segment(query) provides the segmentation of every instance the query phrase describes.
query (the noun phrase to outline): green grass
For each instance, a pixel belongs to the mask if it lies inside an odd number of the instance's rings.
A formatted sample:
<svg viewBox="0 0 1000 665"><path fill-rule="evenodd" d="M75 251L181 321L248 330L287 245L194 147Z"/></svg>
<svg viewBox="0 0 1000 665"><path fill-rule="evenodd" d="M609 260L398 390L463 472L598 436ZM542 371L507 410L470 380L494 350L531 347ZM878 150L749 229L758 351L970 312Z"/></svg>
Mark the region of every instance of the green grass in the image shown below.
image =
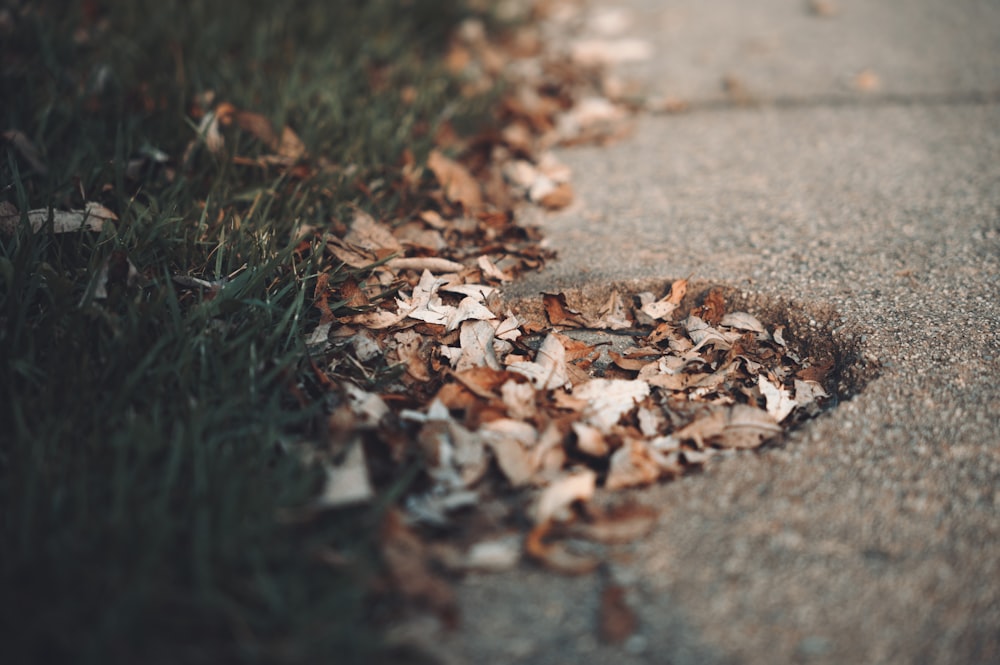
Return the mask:
<svg viewBox="0 0 1000 665"><path fill-rule="evenodd" d="M319 317L310 299L316 273L346 274L294 239L303 223L326 229L356 206L393 220L414 204L395 183L404 148L423 159L439 122L475 124L489 100L463 100L436 60L461 12L457 0L233 2L138 0L63 3L52 0L0 4L0 131L20 130L39 148L46 169L40 173L13 145L0 143L0 199L20 209L73 209L95 200L116 212L120 220L100 233L19 232L0 236L0 637L6 662L84 663L367 662L381 647L365 619L365 579L375 573L370 555L378 512L375 508L294 523L280 517L308 502L319 486L320 475L281 451L281 443L309 437L327 399L310 377L302 337ZM276 169L241 166L201 149L187 165L181 159L196 134L190 111L205 92L296 129L310 152L334 166L303 179ZM177 284L175 274L228 282L215 296ZM252 157L267 151L258 142L230 131L226 150ZM322 548L334 548L356 562L341 570L319 562ZM111 266L106 299L94 296L104 266ZM155 149L170 156L166 165L141 160ZM400 91L409 84L420 92L409 104ZM129 260L139 275L124 279Z"/></svg>

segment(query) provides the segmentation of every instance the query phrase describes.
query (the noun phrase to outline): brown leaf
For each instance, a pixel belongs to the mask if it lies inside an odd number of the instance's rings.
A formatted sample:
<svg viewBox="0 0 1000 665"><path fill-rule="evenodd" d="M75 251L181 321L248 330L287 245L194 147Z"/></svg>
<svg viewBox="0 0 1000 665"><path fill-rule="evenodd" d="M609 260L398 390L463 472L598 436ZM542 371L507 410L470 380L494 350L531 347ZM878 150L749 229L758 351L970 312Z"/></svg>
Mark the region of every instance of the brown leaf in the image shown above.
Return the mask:
<svg viewBox="0 0 1000 665"><path fill-rule="evenodd" d="M351 224L350 229L344 239L348 243L362 249L383 255L402 252L403 247L393 234L388 226L378 222L370 215L360 210L357 210Z"/></svg>
<svg viewBox="0 0 1000 665"><path fill-rule="evenodd" d="M479 184L464 166L450 159L436 149L431 151L426 163L444 189L445 195L449 201L461 204L466 213L474 213L483 207L482 193Z"/></svg>
<svg viewBox="0 0 1000 665"><path fill-rule="evenodd" d="M546 521L533 528L526 539L525 544L526 553L533 559L548 569L562 574L573 575L579 575L591 573L601 564L600 560L594 557L577 554L568 549L564 543L556 542L547 542L546 538L552 529L552 521Z"/></svg>
<svg viewBox="0 0 1000 665"><path fill-rule="evenodd" d="M611 644L621 644L638 629L638 619L626 601L626 591L622 586L612 583L607 583L602 591L600 604L599 625L601 640Z"/></svg>
<svg viewBox="0 0 1000 665"><path fill-rule="evenodd" d="M596 485L596 473L588 469L584 469L562 477L552 482L539 496L534 509L534 517L536 524L541 524L562 516L568 507L576 501L588 501L593 495Z"/></svg>
<svg viewBox="0 0 1000 665"><path fill-rule="evenodd" d="M243 131L252 135L272 150L277 150L280 144L280 140L271 123L265 116L257 113L241 110L234 109L232 113L232 118L237 126Z"/></svg>
<svg viewBox="0 0 1000 665"><path fill-rule="evenodd" d="M606 511L590 510L589 515L591 521L573 524L569 532L575 536L602 543L611 544L628 543L643 537L649 533L655 525L659 515L655 508L637 503L627 503Z"/></svg>
<svg viewBox="0 0 1000 665"><path fill-rule="evenodd" d="M544 207L550 210L558 210L567 207L572 203L574 196L572 185L569 183L563 183L558 185L550 191L539 198L539 203Z"/></svg>
<svg viewBox="0 0 1000 665"><path fill-rule="evenodd" d="M562 325L583 326L582 313L569 307L566 298L565 294L561 293L554 294L550 293L543 293L543 306L550 324L555 325Z"/></svg>
<svg viewBox="0 0 1000 665"><path fill-rule="evenodd" d="M277 150L279 156L293 162L304 158L307 154L306 148L304 144L295 132L287 126L283 127Z"/></svg>
<svg viewBox="0 0 1000 665"><path fill-rule="evenodd" d="M472 367L462 371L453 373L453 376L475 394L485 399L494 399L498 397L498 388L509 382L514 384L514 375L504 370L499 370L485 365Z"/></svg>
<svg viewBox="0 0 1000 665"><path fill-rule="evenodd" d="M609 491L628 487L647 485L656 481L660 475L660 468L657 462L652 456L645 442L635 439L628 439L625 444L612 455L608 475L604 485Z"/></svg>
<svg viewBox="0 0 1000 665"><path fill-rule="evenodd" d="M407 598L437 613L445 624L452 627L458 624L458 608L455 594L450 584L432 572L427 547L407 525L399 511L391 511L386 514L381 531L381 553L391 580L392 588Z"/></svg>
<svg viewBox="0 0 1000 665"><path fill-rule="evenodd" d="M43 175L47 174L47 168L42 159L40 151L28 137L22 131L16 130L9 130L2 133L3 139L10 143L21 156L38 174Z"/></svg>
<svg viewBox="0 0 1000 665"><path fill-rule="evenodd" d="M58 234L71 232L88 231L99 232L103 229L105 222L117 220L117 216L102 205L92 202L88 202L83 210L76 210L64 211L43 209L31 210L25 214L32 229L36 233L46 227L51 215L52 223L52 232ZM11 203L0 208L0 232L11 234L15 233L20 223L21 215Z"/></svg>
<svg viewBox="0 0 1000 665"><path fill-rule="evenodd" d="M823 385L828 374L832 369L834 364L832 360L823 361L815 363L796 372L796 377L804 381L813 381Z"/></svg>
<svg viewBox="0 0 1000 665"><path fill-rule="evenodd" d="M712 289L706 297L702 306L694 310L693 314L713 326L718 326L725 314L725 299L720 289Z"/></svg>

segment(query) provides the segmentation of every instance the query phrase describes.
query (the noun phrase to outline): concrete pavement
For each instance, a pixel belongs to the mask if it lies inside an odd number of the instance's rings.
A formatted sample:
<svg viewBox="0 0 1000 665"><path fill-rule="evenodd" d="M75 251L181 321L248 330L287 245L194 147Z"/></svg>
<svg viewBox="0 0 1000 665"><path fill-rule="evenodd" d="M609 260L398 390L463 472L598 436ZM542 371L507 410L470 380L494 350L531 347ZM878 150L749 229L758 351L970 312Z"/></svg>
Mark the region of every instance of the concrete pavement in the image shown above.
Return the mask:
<svg viewBox="0 0 1000 665"><path fill-rule="evenodd" d="M654 534L617 552L611 572L627 586L642 627L626 648L600 645L595 633L600 577L566 578L524 567L509 574L470 576L459 587L464 623L446 647L458 661L510 663L1000 663L1000 103L1000 4L986 0L836 0L834 16L817 16L805 1L716 2L629 0L605 5L629 11L634 20L629 34L652 42L654 58L623 70L654 96L673 96L691 102L691 112L679 115L644 114L630 138L606 148L569 148L558 156L573 168L578 203L543 223L560 260L508 290L513 300L560 289L577 299L599 299L612 282L658 285L693 274L694 281L727 285L747 295L750 305L793 318L797 335L842 349L855 363L848 381L859 394L792 434L783 446L714 463L705 473L633 494L663 511ZM724 77L740 83L755 105L744 106L721 88Z"/></svg>

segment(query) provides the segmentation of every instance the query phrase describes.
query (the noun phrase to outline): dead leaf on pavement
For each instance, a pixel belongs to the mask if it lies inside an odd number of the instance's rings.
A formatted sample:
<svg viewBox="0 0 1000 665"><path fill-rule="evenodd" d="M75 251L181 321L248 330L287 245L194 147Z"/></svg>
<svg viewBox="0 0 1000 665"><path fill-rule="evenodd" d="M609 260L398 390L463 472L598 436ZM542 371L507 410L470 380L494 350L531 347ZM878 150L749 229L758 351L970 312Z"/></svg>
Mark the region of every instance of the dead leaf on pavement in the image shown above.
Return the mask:
<svg viewBox="0 0 1000 665"><path fill-rule="evenodd" d="M447 157L438 150L432 150L428 158L427 165L443 188L448 200L462 205L466 213L474 213L481 209L483 202L482 193L479 183L468 171L465 167Z"/></svg>
<svg viewBox="0 0 1000 665"><path fill-rule="evenodd" d="M599 620L599 634L603 641L612 644L621 644L638 629L638 620L634 612L628 605L625 588L612 582L607 582L601 593Z"/></svg>

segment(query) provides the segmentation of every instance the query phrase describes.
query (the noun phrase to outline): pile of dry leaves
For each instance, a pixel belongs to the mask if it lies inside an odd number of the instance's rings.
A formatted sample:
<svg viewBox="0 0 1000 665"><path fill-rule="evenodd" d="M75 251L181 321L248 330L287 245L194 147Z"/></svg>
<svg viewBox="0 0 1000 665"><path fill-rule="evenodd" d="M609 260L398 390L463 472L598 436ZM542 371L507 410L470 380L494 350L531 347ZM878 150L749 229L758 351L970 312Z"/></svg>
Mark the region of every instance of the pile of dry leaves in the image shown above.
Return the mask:
<svg viewBox="0 0 1000 665"><path fill-rule="evenodd" d="M449 586L435 571L498 570L514 567L525 555L558 572L579 573L595 570L601 559L566 546L566 538L618 543L644 534L656 520L656 511L630 504L606 513L586 504L596 491L641 487L697 469L723 450L756 448L782 433L784 424L817 412L827 397L825 375L831 366L800 358L785 340L783 326L769 327L748 312L728 311L722 292L714 290L695 305L685 302L686 280L676 280L664 295L613 293L598 312L572 310L563 294L541 295L547 321L526 321L503 301L499 288L522 271L541 267L550 254L541 248L537 231L519 224L519 212L527 204L556 210L572 202L571 173L546 150L553 145L614 138L627 130L627 108L602 95L598 67L586 64L587 50L554 55L540 48L532 28L500 45L486 39L482 26L472 21L461 28L448 58L457 72L467 72L471 88L508 82L499 132L467 141L453 160L457 142L447 141L423 165L409 164L412 186L424 187L431 205L405 220L377 220L359 211L341 230L324 233L325 252L349 267L371 268L365 280L319 281L315 299L324 316L308 340L318 371L339 401L328 418L328 445L319 457L327 470L327 483L318 505L333 508L371 501L381 483L391 481L416 458L424 473L385 525L382 542L392 590L454 619L456 610ZM402 370L393 384L373 393L342 377L379 362ZM471 529L443 544L424 542L427 530L455 530L457 515L489 515L490 528ZM617 350L573 333L603 331L632 343ZM355 313L337 317L328 303L345 302Z"/></svg>

